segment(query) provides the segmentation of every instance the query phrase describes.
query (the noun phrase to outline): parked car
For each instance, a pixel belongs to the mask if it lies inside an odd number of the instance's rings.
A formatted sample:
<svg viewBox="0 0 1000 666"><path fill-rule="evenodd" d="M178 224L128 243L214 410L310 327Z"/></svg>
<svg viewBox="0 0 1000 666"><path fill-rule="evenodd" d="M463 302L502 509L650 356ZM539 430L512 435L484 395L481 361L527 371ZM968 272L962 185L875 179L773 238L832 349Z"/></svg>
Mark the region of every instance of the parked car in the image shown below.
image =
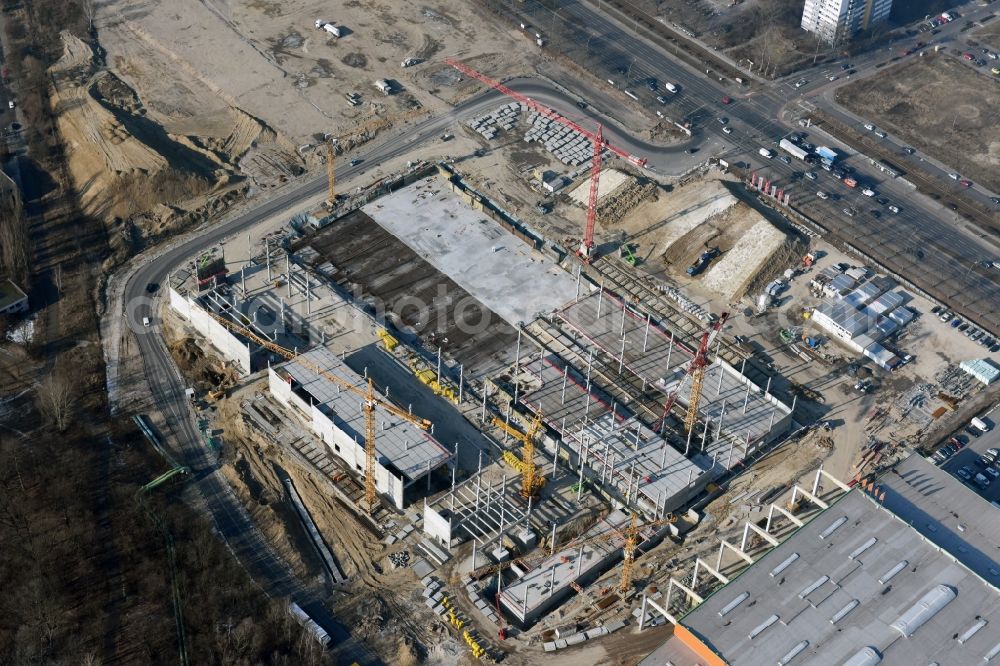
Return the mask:
<svg viewBox="0 0 1000 666"><path fill-rule="evenodd" d="M981 435L980 431L974 427L970 425L965 428L965 432L977 438Z"/></svg>
<svg viewBox="0 0 1000 666"><path fill-rule="evenodd" d="M967 467L962 467L956 471L956 474L964 480L968 481L972 479L971 470Z"/></svg>
<svg viewBox="0 0 1000 666"><path fill-rule="evenodd" d="M985 474L992 478L994 480L1000 477L1000 472L995 467L989 466L985 470Z"/></svg>
<svg viewBox="0 0 1000 666"><path fill-rule="evenodd" d="M898 206L894 205L889 205L889 209L892 213L897 214L900 212L900 208Z"/></svg>

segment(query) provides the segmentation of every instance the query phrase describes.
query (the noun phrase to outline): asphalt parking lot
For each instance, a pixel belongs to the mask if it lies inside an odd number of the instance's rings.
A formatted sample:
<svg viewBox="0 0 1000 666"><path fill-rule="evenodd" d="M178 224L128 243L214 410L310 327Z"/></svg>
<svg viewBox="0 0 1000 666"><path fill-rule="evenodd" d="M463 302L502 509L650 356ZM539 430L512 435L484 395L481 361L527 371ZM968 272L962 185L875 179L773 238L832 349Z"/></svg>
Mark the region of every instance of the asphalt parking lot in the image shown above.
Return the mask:
<svg viewBox="0 0 1000 666"><path fill-rule="evenodd" d="M943 468L982 496L988 501L1000 504L1000 479L992 480L988 487L981 490L978 485L970 481L966 481L957 476L956 471L965 466L971 468L973 477L978 472L983 472L983 468L978 462L979 457L990 448L1000 448L1000 430L997 426L997 421L999 417L995 413L980 417L991 427L989 431L977 437L971 435L963 429L954 435L966 445L943 464ZM941 446L947 445L949 437L941 441Z"/></svg>

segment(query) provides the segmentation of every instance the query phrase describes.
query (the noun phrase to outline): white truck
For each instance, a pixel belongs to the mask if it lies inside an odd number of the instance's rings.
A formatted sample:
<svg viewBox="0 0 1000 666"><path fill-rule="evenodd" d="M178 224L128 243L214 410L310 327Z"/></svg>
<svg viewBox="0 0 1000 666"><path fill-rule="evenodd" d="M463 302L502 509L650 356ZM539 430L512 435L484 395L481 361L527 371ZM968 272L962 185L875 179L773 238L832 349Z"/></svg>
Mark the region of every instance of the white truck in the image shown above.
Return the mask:
<svg viewBox="0 0 1000 666"><path fill-rule="evenodd" d="M317 29L320 29L328 33L337 38L341 38L342 33L339 27L330 22L322 20L316 20L315 25Z"/></svg>
<svg viewBox="0 0 1000 666"><path fill-rule="evenodd" d="M671 93L672 93L676 94L678 91L678 87L674 84L669 82L665 82L664 85L665 89Z"/></svg>
<svg viewBox="0 0 1000 666"><path fill-rule="evenodd" d="M773 157L773 154L769 149L761 147L758 152L761 156L765 158L770 159Z"/></svg>
<svg viewBox="0 0 1000 666"><path fill-rule="evenodd" d="M779 147L786 152L800 160L806 160L809 154L807 151L793 143L787 139L782 139L779 143Z"/></svg>

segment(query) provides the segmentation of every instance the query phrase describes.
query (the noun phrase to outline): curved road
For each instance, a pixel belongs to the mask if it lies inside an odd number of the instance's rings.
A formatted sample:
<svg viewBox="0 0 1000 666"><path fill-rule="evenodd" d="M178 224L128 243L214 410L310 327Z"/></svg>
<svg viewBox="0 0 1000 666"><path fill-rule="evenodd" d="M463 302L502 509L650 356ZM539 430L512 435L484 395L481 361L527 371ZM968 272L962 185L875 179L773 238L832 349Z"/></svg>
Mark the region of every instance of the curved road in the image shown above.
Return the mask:
<svg viewBox="0 0 1000 666"><path fill-rule="evenodd" d="M154 311L146 290L149 283L164 284L170 271L196 253L273 216L300 206L303 200L322 193L327 187L325 175L313 178L261 204L249 212L223 223L213 225L185 242L164 252L134 272L125 285L124 304L126 320L134 333L143 362L145 379L151 395L163 416L165 441L173 444L183 462L193 470L194 485L220 533L234 553L258 582L273 596L292 598L311 614L333 637L338 655L344 663L372 664L380 662L367 646L350 636L350 632L327 611L321 601L326 592L305 585L291 576L285 563L274 553L254 526L242 505L218 471L218 463L206 448L185 395L185 385L170 356L158 327L142 327L142 317L152 317ZM382 163L408 153L414 145L437 140L439 135L459 118L491 110L497 103L499 93L488 91L464 102L446 114L409 125L404 132L359 155L365 158L365 165L338 169L338 181L357 175L372 163ZM589 111L581 111L585 119L606 124L608 138L625 149L650 159L652 164L666 165L669 158L684 152L682 147L663 148L632 139L614 123ZM563 109L574 108L574 100L550 85L536 80L521 80L508 83L510 87L542 103Z"/></svg>

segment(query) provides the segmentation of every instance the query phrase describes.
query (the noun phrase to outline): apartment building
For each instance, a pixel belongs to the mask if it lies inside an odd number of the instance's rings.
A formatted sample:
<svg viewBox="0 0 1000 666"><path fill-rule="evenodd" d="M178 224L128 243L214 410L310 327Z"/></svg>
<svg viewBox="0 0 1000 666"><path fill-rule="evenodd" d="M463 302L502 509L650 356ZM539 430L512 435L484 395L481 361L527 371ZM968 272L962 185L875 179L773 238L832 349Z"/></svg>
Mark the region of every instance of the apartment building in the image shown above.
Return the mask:
<svg viewBox="0 0 1000 666"><path fill-rule="evenodd" d="M892 0L805 0L801 26L804 30L815 33L820 39L829 43L836 43L849 39L858 32L887 19L891 10Z"/></svg>

